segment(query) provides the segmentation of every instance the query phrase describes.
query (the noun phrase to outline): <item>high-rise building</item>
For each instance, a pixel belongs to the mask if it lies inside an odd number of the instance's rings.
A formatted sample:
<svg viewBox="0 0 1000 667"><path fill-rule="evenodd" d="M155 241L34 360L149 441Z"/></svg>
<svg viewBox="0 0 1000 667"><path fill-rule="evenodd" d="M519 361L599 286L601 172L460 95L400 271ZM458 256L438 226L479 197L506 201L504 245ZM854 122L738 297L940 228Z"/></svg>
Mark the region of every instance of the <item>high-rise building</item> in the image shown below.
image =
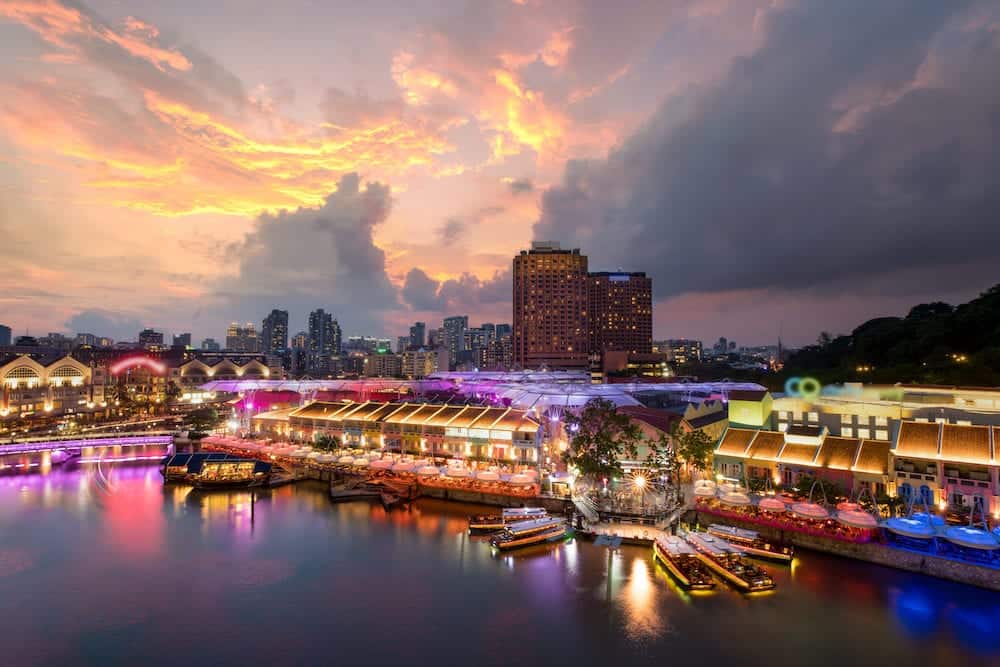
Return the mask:
<svg viewBox="0 0 1000 667"><path fill-rule="evenodd" d="M300 331L293 336L290 341L290 347L293 349L308 349L308 332Z"/></svg>
<svg viewBox="0 0 1000 667"><path fill-rule="evenodd" d="M388 352L376 352L365 357L363 375L370 377L397 378L402 376L402 356Z"/></svg>
<svg viewBox="0 0 1000 667"><path fill-rule="evenodd" d="M650 353L652 344L652 280L641 272L597 272L589 274L589 302L590 354L600 354L606 351L624 351L636 354Z"/></svg>
<svg viewBox="0 0 1000 667"><path fill-rule="evenodd" d="M578 249L564 250L555 242L533 242L530 250L525 250L513 258L513 363L523 368L537 368L543 366L554 368L578 369L588 367L589 328L588 305L588 260Z"/></svg>
<svg viewBox="0 0 1000 667"><path fill-rule="evenodd" d="M507 370L511 368L512 364L512 343L511 336L508 334L490 341L486 349L480 352L480 368L487 370Z"/></svg>
<svg viewBox="0 0 1000 667"><path fill-rule="evenodd" d="M7 346L11 345L12 339L12 329L8 326L4 325L0 325L0 346Z"/></svg>
<svg viewBox="0 0 1000 667"><path fill-rule="evenodd" d="M206 338L202 340L201 348L203 351L212 352L216 352L220 351L221 347L219 343L213 338Z"/></svg>
<svg viewBox="0 0 1000 667"><path fill-rule="evenodd" d="M248 323L241 325L236 323L232 323L227 330L226 343L225 347L228 352L248 353L256 353L260 352L260 341L254 323Z"/></svg>
<svg viewBox="0 0 1000 667"><path fill-rule="evenodd" d="M494 336L496 339L500 339L506 336L509 337L512 335L512 328L511 324L507 323L495 324L495 334Z"/></svg>
<svg viewBox="0 0 1000 667"><path fill-rule="evenodd" d="M338 322L322 309L318 309L310 313L308 325L308 353L307 370L312 375L326 375L332 372L331 359L341 353L341 337L342 333Z"/></svg>
<svg viewBox="0 0 1000 667"><path fill-rule="evenodd" d="M288 349L288 311L274 309L263 320L261 332L261 351L266 354L281 355Z"/></svg>
<svg viewBox="0 0 1000 667"><path fill-rule="evenodd" d="M416 322L409 328L409 346L418 347L423 347L426 342L425 338L426 326L425 322Z"/></svg>
<svg viewBox="0 0 1000 667"><path fill-rule="evenodd" d="M402 376L407 379L421 379L433 373L448 370L448 357L447 352L443 347L437 349L415 348L410 347L402 355Z"/></svg>
<svg viewBox="0 0 1000 667"><path fill-rule="evenodd" d="M138 342L139 346L148 349L158 349L163 347L164 340L164 336L162 332L158 332L152 329L148 328L141 331L138 335Z"/></svg>
<svg viewBox="0 0 1000 667"><path fill-rule="evenodd" d="M445 346L448 351L451 367L453 368L459 363L465 360L467 348L465 335L468 328L468 316L462 315L444 318L443 323L443 327L444 340L439 342Z"/></svg>
<svg viewBox="0 0 1000 667"><path fill-rule="evenodd" d="M662 341L654 346L654 352L667 353L669 362L670 361L677 365L700 362L702 357L702 341L683 339L671 339L666 341Z"/></svg>
<svg viewBox="0 0 1000 667"><path fill-rule="evenodd" d="M191 347L192 336L191 333L183 333L172 336L172 348L182 348L186 349Z"/></svg>
<svg viewBox="0 0 1000 667"><path fill-rule="evenodd" d="M75 346L80 347L96 347L98 344L98 337L93 334L87 333L77 333L75 339Z"/></svg>
<svg viewBox="0 0 1000 667"><path fill-rule="evenodd" d="M411 340L409 335L397 336L396 353L401 354L411 345L410 340Z"/></svg>

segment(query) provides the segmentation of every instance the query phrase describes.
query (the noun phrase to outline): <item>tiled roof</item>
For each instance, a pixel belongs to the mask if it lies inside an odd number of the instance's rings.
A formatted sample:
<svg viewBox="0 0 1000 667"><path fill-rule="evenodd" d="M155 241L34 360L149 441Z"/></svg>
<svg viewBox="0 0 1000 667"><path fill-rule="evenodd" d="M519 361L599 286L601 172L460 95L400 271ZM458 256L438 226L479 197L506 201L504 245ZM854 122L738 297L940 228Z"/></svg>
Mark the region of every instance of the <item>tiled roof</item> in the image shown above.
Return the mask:
<svg viewBox="0 0 1000 667"><path fill-rule="evenodd" d="M888 470L888 466L889 452L891 448L891 443L887 441L871 440L863 440L859 451L853 466L853 471L874 474L887 474Z"/></svg>
<svg viewBox="0 0 1000 667"><path fill-rule="evenodd" d="M336 416L340 417L358 408L363 404L349 402L338 402L316 401L298 409L290 414L291 417L301 418L322 419L332 419Z"/></svg>
<svg viewBox="0 0 1000 667"><path fill-rule="evenodd" d="M658 409L641 406L620 406L618 411L632 418L643 422L665 433L669 433L674 424L679 423L683 417L672 411Z"/></svg>
<svg viewBox="0 0 1000 667"><path fill-rule="evenodd" d="M842 470L850 470L855 460L860 443L859 439L828 436L824 440L816 459L818 466Z"/></svg>
<svg viewBox="0 0 1000 667"><path fill-rule="evenodd" d="M721 410L716 412L690 419L688 422L692 428L697 430L728 419L728 415L726 411Z"/></svg>
<svg viewBox="0 0 1000 667"><path fill-rule="evenodd" d="M990 427L986 426L980 426L946 424L942 425L941 447L941 459L948 461L960 461L987 465L991 464Z"/></svg>
<svg viewBox="0 0 1000 667"><path fill-rule="evenodd" d="M728 393L728 397L730 401L734 400L756 402L763 400L768 393L766 390L733 390Z"/></svg>
<svg viewBox="0 0 1000 667"><path fill-rule="evenodd" d="M908 456L920 458L938 458L938 444L940 428L940 424L908 421L902 421L900 427L895 452L895 456Z"/></svg>
<svg viewBox="0 0 1000 667"><path fill-rule="evenodd" d="M763 460L776 460L779 453L784 445L784 434L776 431L759 431L751 443L748 458Z"/></svg>
<svg viewBox="0 0 1000 667"><path fill-rule="evenodd" d="M812 466L819 448L815 446L798 444L786 444L782 450L778 459L781 463L788 464L795 464Z"/></svg>
<svg viewBox="0 0 1000 667"><path fill-rule="evenodd" d="M730 427L725 433L716 450L716 455L724 455L743 456L749 444L757 433L755 430L735 428Z"/></svg>
<svg viewBox="0 0 1000 667"><path fill-rule="evenodd" d="M291 413L301 409L297 406L293 407L285 408L259 413L253 416L252 419L256 420L277 421L287 421Z"/></svg>

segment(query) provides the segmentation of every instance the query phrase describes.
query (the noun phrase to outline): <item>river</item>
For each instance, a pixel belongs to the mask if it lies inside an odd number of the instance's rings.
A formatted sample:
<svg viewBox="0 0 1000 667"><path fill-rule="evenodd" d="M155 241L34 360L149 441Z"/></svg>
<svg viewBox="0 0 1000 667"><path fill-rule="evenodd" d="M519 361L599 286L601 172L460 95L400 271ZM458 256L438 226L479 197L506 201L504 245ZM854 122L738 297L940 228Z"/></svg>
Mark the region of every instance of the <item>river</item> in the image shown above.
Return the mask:
<svg viewBox="0 0 1000 667"><path fill-rule="evenodd" d="M261 493L253 504L247 492L196 493L185 487L164 487L156 467L141 464L85 465L0 477L0 664L22 667L38 665L411 665L704 665L1000 665L1000 596L987 591L813 553L798 554L792 566L767 565L778 585L776 592L748 597L724 588L706 595L690 595L678 589L646 548L624 547L616 552L574 540L495 558L485 540L465 534L466 516L480 508L430 500L388 512L368 504L331 505L320 485L312 483Z"/></svg>

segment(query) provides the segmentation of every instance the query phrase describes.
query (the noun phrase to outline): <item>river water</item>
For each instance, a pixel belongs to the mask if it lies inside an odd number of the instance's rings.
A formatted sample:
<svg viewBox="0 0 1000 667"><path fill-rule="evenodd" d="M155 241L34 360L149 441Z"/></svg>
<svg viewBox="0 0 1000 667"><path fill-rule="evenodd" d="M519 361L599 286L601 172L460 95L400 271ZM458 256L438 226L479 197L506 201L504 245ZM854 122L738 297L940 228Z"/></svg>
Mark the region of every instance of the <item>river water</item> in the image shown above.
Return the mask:
<svg viewBox="0 0 1000 667"><path fill-rule="evenodd" d="M646 548L624 547L615 553L586 542L571 541L495 558L485 540L466 535L466 515L481 508L431 501L388 512L367 504L331 505L318 483L261 492L254 504L246 492L197 493L185 487L164 487L155 466L121 464L68 466L47 473L0 476L0 664L7 665L385 665L672 665L1000 665L1000 594L817 554L800 554L792 566L768 565L778 584L776 592L748 597L722 587L710 594L690 595L678 589Z"/></svg>

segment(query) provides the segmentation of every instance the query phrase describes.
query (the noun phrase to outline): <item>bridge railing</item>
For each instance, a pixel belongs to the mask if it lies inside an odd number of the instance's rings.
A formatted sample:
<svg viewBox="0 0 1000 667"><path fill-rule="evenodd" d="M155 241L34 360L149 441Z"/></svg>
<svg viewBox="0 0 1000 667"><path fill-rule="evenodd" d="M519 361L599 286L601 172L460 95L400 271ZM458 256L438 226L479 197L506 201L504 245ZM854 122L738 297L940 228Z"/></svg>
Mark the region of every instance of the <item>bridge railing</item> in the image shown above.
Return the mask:
<svg viewBox="0 0 1000 667"><path fill-rule="evenodd" d="M125 446L162 445L171 444L173 439L170 434L152 435L144 433L140 435L117 435L113 437L39 440L28 442L22 442L0 445L0 455L20 454L63 449L80 449L84 447Z"/></svg>

